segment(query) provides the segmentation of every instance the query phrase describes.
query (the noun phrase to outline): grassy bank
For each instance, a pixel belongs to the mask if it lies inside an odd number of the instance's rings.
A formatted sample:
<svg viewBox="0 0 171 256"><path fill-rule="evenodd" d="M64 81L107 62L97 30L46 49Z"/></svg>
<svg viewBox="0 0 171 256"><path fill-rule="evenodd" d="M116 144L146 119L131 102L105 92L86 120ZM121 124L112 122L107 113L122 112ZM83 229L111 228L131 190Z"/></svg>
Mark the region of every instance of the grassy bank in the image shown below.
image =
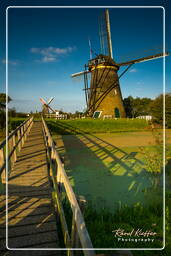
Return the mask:
<svg viewBox="0 0 171 256"><path fill-rule="evenodd" d="M27 119L25 118L11 117L13 118L9 118L8 121L8 131L10 132L14 130Z"/></svg>
<svg viewBox="0 0 171 256"><path fill-rule="evenodd" d="M98 212L92 207L90 201L85 207L84 213L84 217L88 231L90 235L94 248L156 248L160 248L163 246L162 243L163 236L162 227L162 207L161 203L154 203L147 207L143 207L138 204L131 207L125 206L119 209L113 214L109 212L105 208ZM143 231L151 230L153 232L157 233L149 238L155 239L149 242L141 241L123 241L119 240L115 230L122 229L126 232L130 232L133 230L135 231L139 229ZM71 229L71 212L66 199L63 203L64 208L67 213L67 224ZM142 236L137 236L134 231L131 239L145 238ZM150 252L144 255L154 255ZM130 238L130 236L122 236L125 238Z"/></svg>
<svg viewBox="0 0 171 256"><path fill-rule="evenodd" d="M66 120L60 120L48 119L46 120L51 131L55 131L55 133L63 135L69 134L73 134L88 133L86 134L93 133L108 133L132 131L142 130L147 129L148 125L148 122L144 120L136 119L125 119L109 120L86 119Z"/></svg>

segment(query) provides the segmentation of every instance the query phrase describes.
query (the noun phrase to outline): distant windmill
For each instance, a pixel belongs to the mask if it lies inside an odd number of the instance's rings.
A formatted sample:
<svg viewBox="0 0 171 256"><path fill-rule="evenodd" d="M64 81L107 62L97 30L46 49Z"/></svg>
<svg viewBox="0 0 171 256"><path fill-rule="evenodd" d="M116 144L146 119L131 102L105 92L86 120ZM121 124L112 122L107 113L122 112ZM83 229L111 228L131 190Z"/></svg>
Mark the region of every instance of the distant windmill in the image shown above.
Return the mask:
<svg viewBox="0 0 171 256"><path fill-rule="evenodd" d="M87 108L87 112L89 116L97 118L105 116L109 116L117 118L126 116L125 111L123 104L122 96L120 87L119 82L119 78L124 75L129 68L134 64L158 58L165 56L168 56L168 53L160 53L146 57L135 59L125 62L120 63L116 63L113 58L111 35L110 27L109 12L106 8L104 17L100 24L100 40L101 50L102 54L97 55L95 58L88 61L88 65L85 65L85 70L81 72L77 73L71 75L71 77L76 77L84 75L84 86ZM121 66L127 66L125 70L118 76L117 72ZM90 87L88 84L88 76L89 72L91 76L90 81Z"/></svg>
<svg viewBox="0 0 171 256"><path fill-rule="evenodd" d="M43 98L40 98L40 100L42 104L42 114L45 115L45 114L49 114L49 110L53 111L52 112L52 113L56 113L56 112L53 108L49 106L52 101L54 98L55 97L51 97L47 103Z"/></svg>

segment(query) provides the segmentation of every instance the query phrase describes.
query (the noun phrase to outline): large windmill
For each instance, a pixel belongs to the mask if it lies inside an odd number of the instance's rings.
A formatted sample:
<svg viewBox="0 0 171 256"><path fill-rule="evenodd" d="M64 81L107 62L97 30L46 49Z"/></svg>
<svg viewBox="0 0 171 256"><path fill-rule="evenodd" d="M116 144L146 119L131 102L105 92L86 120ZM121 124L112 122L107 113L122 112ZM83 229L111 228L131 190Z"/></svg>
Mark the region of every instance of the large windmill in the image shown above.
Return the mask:
<svg viewBox="0 0 171 256"><path fill-rule="evenodd" d="M100 24L100 40L101 50L102 54L97 55L94 59L90 59L85 67L84 71L77 73L71 75L71 77L77 77L83 75L84 77L85 93L87 108L87 112L89 116L97 118L100 117L108 116L117 118L126 116L123 104L122 95L119 83L119 78L124 75L129 68L134 64L163 57L168 55L168 53L160 53L125 62L120 63L116 63L113 59L112 46L110 26L109 13L108 9L105 10L104 18ZM122 66L126 66L125 70L118 76L118 71ZM90 72L90 86L88 83L88 75Z"/></svg>

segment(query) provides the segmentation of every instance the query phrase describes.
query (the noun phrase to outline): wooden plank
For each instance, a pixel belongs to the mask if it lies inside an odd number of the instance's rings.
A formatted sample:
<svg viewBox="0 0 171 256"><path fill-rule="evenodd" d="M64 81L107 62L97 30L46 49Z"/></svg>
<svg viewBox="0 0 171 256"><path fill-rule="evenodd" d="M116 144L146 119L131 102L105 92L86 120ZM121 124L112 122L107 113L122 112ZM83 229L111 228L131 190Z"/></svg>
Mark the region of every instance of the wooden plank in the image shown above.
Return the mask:
<svg viewBox="0 0 171 256"><path fill-rule="evenodd" d="M48 183L45 146L43 140L41 122L35 122L29 134L28 133L29 125L27 128L27 139L18 156L19 161L15 162L13 169L9 178L8 186L9 204L8 208L9 210L8 218L9 232L9 247L19 248L28 247L43 248L57 247L59 246L58 241L55 217L53 213L53 209L51 207L51 191L49 183ZM5 225L5 215L1 217L1 223ZM20 138L15 144L19 143ZM32 149L35 144L34 151ZM36 142L40 141L40 143Z"/></svg>

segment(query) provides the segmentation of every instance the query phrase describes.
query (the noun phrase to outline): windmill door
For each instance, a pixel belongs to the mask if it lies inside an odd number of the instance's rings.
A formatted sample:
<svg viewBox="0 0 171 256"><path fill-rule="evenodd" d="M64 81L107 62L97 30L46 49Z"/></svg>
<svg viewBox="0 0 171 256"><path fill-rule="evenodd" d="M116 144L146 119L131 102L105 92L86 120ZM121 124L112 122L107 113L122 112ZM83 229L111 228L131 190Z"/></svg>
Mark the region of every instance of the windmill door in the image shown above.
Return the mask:
<svg viewBox="0 0 171 256"><path fill-rule="evenodd" d="M114 110L114 114L115 118L120 118L120 112L118 108L116 107Z"/></svg>

